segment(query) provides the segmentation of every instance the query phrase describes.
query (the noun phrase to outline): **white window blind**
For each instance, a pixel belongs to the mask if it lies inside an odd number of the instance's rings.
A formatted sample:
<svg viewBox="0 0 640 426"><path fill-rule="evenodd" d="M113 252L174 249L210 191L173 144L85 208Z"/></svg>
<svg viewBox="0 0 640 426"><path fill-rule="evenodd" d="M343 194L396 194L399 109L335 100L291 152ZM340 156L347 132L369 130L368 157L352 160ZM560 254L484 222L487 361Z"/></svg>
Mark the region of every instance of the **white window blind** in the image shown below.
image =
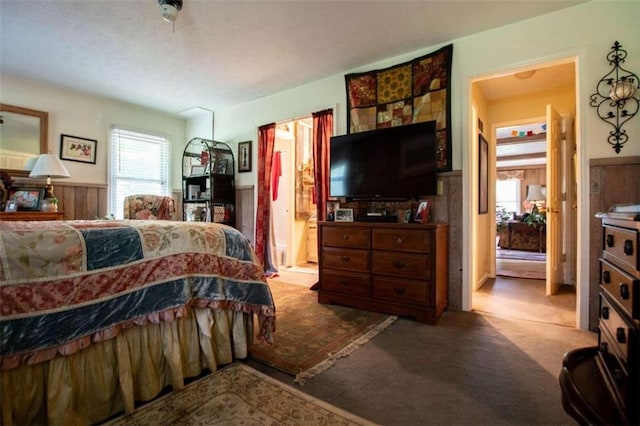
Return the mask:
<svg viewBox="0 0 640 426"><path fill-rule="evenodd" d="M140 194L170 195L169 170L169 142L167 138L159 136L132 131L114 127L111 131L109 193L109 212L114 214L117 219L123 219L124 198L129 195Z"/></svg>

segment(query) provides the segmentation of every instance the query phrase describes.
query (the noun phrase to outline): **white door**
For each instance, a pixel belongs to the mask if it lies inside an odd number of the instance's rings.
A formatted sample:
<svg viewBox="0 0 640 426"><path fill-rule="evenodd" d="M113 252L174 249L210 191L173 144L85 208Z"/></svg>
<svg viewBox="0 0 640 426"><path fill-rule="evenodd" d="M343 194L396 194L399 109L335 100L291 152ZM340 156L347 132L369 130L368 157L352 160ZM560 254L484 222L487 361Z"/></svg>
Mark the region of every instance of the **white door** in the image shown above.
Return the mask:
<svg viewBox="0 0 640 426"><path fill-rule="evenodd" d="M562 118L551 105L547 105L546 110L547 135L546 139L547 145L547 157L546 178L547 188L546 203L547 207L546 220L546 248L547 252L546 273L546 296L556 294L562 282L563 275L562 262L562 219L561 215L562 209L562 183L561 128Z"/></svg>

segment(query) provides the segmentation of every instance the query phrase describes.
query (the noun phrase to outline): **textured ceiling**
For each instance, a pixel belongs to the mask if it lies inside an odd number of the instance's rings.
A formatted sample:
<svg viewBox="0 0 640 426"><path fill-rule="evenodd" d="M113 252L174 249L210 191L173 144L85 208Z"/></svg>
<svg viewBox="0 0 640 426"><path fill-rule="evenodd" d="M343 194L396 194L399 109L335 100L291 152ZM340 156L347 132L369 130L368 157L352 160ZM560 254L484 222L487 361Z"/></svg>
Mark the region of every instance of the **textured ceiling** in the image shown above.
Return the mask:
<svg viewBox="0 0 640 426"><path fill-rule="evenodd" d="M185 0L173 33L171 24L162 20L156 0L62 0L56 1L0 0L0 72L34 79L173 113L180 113L195 108L214 110L245 102L398 55L451 41L461 37L572 6L586 0L416 1L225 1Z"/></svg>

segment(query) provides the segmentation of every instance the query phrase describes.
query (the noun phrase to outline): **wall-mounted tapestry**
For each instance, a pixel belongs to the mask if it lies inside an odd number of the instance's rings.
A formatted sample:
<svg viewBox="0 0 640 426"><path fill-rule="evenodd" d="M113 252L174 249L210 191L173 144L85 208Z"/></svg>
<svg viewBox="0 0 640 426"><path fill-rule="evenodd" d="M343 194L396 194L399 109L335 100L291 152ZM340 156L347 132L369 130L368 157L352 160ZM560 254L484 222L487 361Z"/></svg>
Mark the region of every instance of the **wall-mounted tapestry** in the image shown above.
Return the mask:
<svg viewBox="0 0 640 426"><path fill-rule="evenodd" d="M383 69L346 75L347 105L347 123L348 133L354 133L382 128L435 120L437 124L438 149L437 158L438 170L442 172L451 170L451 134L448 124L451 113L451 70L453 45L450 44L436 51L404 63Z"/></svg>

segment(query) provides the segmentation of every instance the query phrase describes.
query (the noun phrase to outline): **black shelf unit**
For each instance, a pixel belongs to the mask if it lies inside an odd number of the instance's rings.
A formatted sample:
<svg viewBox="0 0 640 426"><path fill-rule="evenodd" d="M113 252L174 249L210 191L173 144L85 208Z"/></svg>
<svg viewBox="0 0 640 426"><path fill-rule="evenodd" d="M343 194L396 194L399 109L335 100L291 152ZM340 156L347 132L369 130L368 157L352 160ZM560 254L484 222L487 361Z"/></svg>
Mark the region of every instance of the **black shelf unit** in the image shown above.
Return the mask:
<svg viewBox="0 0 640 426"><path fill-rule="evenodd" d="M200 221L221 223L235 227L235 207L234 157L231 148L225 143L197 137L190 140L184 150L182 160L183 169L182 182L183 221Z"/></svg>

